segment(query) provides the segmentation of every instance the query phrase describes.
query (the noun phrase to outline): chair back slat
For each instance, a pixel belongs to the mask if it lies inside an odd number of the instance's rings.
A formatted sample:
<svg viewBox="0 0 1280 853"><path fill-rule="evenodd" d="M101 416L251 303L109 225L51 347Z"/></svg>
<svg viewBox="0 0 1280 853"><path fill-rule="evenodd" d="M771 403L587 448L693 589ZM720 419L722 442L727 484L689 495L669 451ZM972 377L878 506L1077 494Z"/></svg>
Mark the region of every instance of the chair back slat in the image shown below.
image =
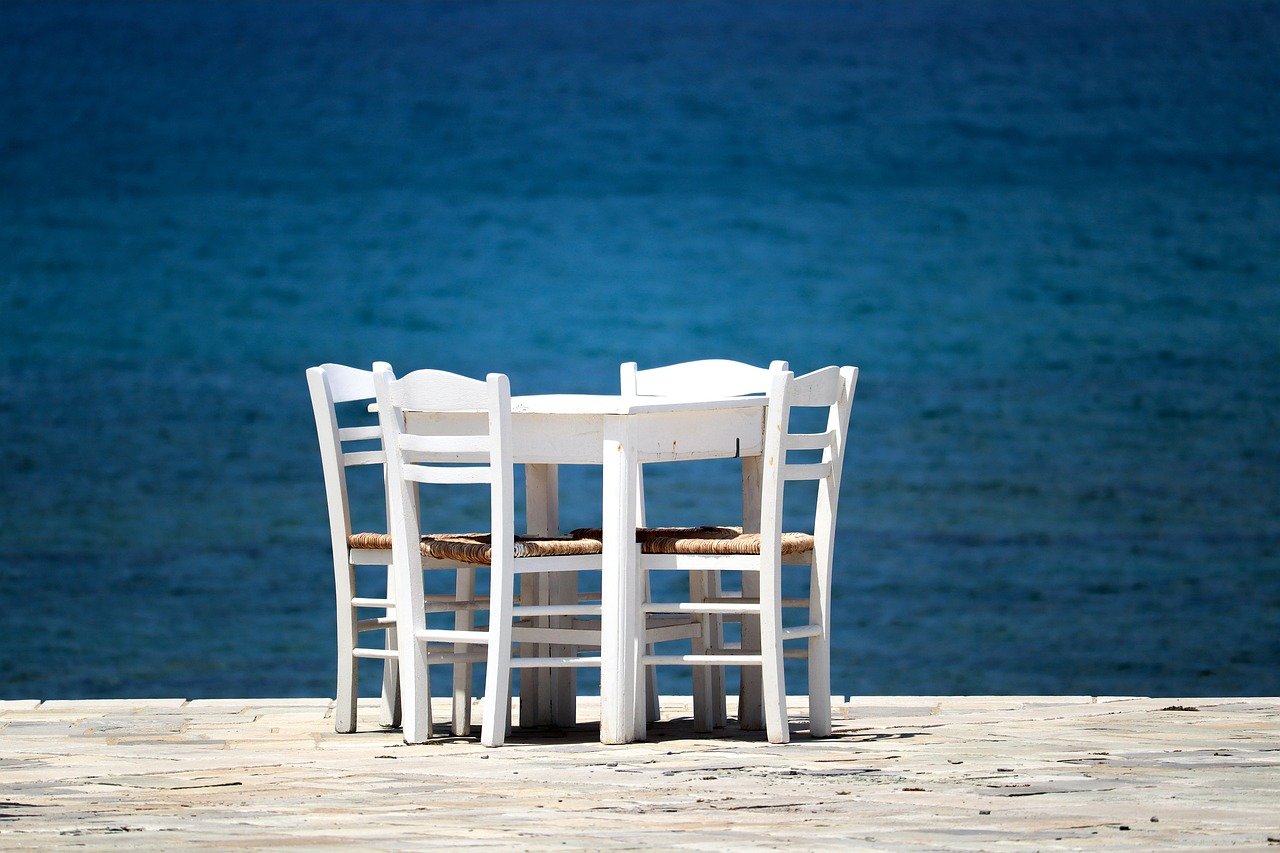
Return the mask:
<svg viewBox="0 0 1280 853"><path fill-rule="evenodd" d="M324 375L333 403L343 403L362 400L371 400L375 397L372 374L370 371L339 364L328 363L318 366Z"/></svg>
<svg viewBox="0 0 1280 853"><path fill-rule="evenodd" d="M785 481L809 480L819 480L828 477L832 472L832 465L830 461L814 463L790 463L782 465L780 475Z"/></svg>
<svg viewBox="0 0 1280 853"><path fill-rule="evenodd" d="M790 407L828 407L835 404L839 394L841 385L840 367L830 366L793 379L789 391Z"/></svg>
<svg viewBox="0 0 1280 853"><path fill-rule="evenodd" d="M481 466L450 467L415 464L404 464L401 470L403 479L425 484L487 484L492 482L494 478L493 468L487 465Z"/></svg>
<svg viewBox="0 0 1280 853"><path fill-rule="evenodd" d="M790 433L784 436L783 443L786 450L811 451L825 450L831 447L838 437L832 429L821 433Z"/></svg>
<svg viewBox="0 0 1280 853"><path fill-rule="evenodd" d="M380 450L375 451L362 451L344 452L341 457L343 467L352 467L366 465L382 465L385 461L385 453Z"/></svg>
<svg viewBox="0 0 1280 853"><path fill-rule="evenodd" d="M492 456L488 451L466 452L453 453L443 452L424 453L415 451L403 451L402 456L403 461L408 464L445 464L488 465Z"/></svg>
<svg viewBox="0 0 1280 853"><path fill-rule="evenodd" d="M487 459L491 446L491 439L489 435L443 436L406 433L400 436L399 445L402 450L425 457L419 461L433 461L430 457L445 455L452 457L470 454L479 454L478 458Z"/></svg>
<svg viewBox="0 0 1280 853"><path fill-rule="evenodd" d="M381 434L380 427L376 425L369 426L349 427L343 427L338 430L338 436L339 440L344 442L351 441L374 440L381 440Z"/></svg>
<svg viewBox="0 0 1280 853"><path fill-rule="evenodd" d="M486 411L490 402L490 392L486 382L443 371L425 369L413 372L391 383L390 402L395 407L411 411Z"/></svg>
<svg viewBox="0 0 1280 853"><path fill-rule="evenodd" d="M706 359L637 371L634 362L622 365L622 393L643 396L680 396L684 394L702 394L711 393L726 396L737 396L768 392L771 374L788 369L786 362L774 361L768 369L726 359Z"/></svg>

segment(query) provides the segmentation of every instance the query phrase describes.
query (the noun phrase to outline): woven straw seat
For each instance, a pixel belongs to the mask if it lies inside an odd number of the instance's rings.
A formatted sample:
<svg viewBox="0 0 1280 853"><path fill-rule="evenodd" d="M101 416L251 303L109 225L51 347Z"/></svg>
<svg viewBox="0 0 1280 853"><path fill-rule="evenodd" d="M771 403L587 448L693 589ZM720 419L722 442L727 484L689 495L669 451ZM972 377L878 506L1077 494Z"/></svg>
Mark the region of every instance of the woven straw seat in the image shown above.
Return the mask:
<svg viewBox="0 0 1280 853"><path fill-rule="evenodd" d="M637 539L644 554L699 554L760 555L761 537L759 533L743 533L740 527L703 526L693 527L637 528ZM811 552L814 547L814 537L808 533L784 532L781 538L781 549L783 556ZM583 528L571 532L571 537L580 537L585 541L595 541L601 538L601 529Z"/></svg>
<svg viewBox="0 0 1280 853"><path fill-rule="evenodd" d="M428 534L421 536L420 551L424 557L474 565L490 565L492 560L491 534L486 533ZM516 558L531 557L596 555L603 553L600 537L536 537L516 536L514 554ZM349 547L364 549L391 549L392 535L384 533L354 533L349 538Z"/></svg>

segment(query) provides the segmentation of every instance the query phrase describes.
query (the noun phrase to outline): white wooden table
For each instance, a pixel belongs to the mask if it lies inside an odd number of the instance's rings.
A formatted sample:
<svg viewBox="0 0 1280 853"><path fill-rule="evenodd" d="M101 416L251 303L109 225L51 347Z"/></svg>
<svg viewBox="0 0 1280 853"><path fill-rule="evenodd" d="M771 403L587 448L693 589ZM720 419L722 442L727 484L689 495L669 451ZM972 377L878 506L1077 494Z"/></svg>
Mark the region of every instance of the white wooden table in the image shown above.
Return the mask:
<svg viewBox="0 0 1280 853"><path fill-rule="evenodd" d="M608 745L643 740L647 731L642 660L644 619L639 607L643 581L637 568L635 537L639 506L640 467L643 463L738 457L758 459L762 451L766 398L762 396L717 398L635 397L572 394L519 396L512 399L513 461L526 466L527 526L531 534L553 535L558 532L557 466L563 464L603 465L602 522L604 549L602 560L601 740ZM457 434L459 414L422 416L408 426L413 432L431 432L430 420L449 421L448 428ZM744 475L744 497L750 493L750 474ZM529 699L522 693L522 707Z"/></svg>

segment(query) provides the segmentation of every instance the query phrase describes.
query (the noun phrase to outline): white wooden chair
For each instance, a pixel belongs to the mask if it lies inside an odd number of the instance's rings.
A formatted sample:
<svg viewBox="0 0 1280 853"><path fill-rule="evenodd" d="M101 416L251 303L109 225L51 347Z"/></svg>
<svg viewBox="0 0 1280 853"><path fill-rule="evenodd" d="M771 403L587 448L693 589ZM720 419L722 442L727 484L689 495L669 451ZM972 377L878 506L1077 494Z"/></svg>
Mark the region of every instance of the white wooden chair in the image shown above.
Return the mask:
<svg viewBox="0 0 1280 853"><path fill-rule="evenodd" d="M600 647L598 622L582 628L583 621L601 615L599 602L516 606L514 602L516 576L522 573L573 572L600 569L601 541L580 538L515 536L514 485L509 384L506 375L490 374L485 382L441 371L421 370L397 379L387 364L374 365L374 379L389 480L394 570L398 608L399 665L402 694L404 740L416 744L428 740L432 729L428 669L431 664L486 662L482 743L488 747L503 744L509 724L512 667L599 667L599 656L512 657L512 642L548 644L564 648ZM481 630L469 625L446 630L428 627L423 599L423 569L460 565L489 567L488 629ZM483 534L422 534L420 528L419 485L487 484L490 491L490 532ZM540 617L570 617L570 626L536 627L526 623ZM460 688L455 680L455 701Z"/></svg>
<svg viewBox="0 0 1280 853"><path fill-rule="evenodd" d="M644 396L718 395L735 396L769 393L772 375L788 370L787 361L774 360L767 369L732 360L705 359L640 370L635 362L623 363L620 368L620 390L623 395ZM695 668L693 693L696 731L707 731L727 723L723 667ZM763 724L758 670L743 670L739 706L739 722L743 729L760 729ZM743 459L744 506L749 514L758 503L758 459ZM705 613L701 618L704 628L701 643L721 645L723 636L722 615ZM701 572L690 575L691 588L713 596L721 595L719 573ZM649 666L646 670L648 720L659 720L658 695L655 669ZM759 642L758 620L748 616L743 627L745 645ZM637 527L643 527L645 520L643 471L639 479ZM650 581L646 572L645 581L647 595ZM754 582L754 577L747 580L749 588Z"/></svg>
<svg viewBox="0 0 1280 853"><path fill-rule="evenodd" d="M381 511L385 528L390 505L386 491L381 429L377 423L340 426L338 407L345 403L371 404L375 397L372 371L336 364L325 364L308 369L307 374L326 487L335 585L337 647L337 693L335 705L335 730L345 734L357 729L358 660L382 659L380 726L397 727L401 722L397 641L391 537L388 532L354 531L347 479L347 468L377 465L385 494ZM484 598L466 594L463 602L457 594L425 596L424 605L434 610L451 609L464 611L485 606ZM360 567L380 567L382 594L360 596L357 581ZM453 722L455 733L462 734L469 730L470 696L455 700ZM382 648L359 645L360 633L383 632ZM458 665L454 675L456 684L470 684L470 666ZM469 590L465 573L459 576L459 592ZM359 618L361 609L374 611L376 615ZM363 412L366 404L354 409Z"/></svg>
<svg viewBox="0 0 1280 853"><path fill-rule="evenodd" d="M337 407L341 403L371 402L375 397L372 372L337 364L324 364L306 370L321 457L327 500L335 585L337 642L337 692L335 710L335 731L354 732L357 726L358 660L366 657L383 659L382 698L380 722L383 726L398 726L400 721L394 603L392 599L391 552L382 542L369 543L377 547L353 547L353 541L368 543L353 531L347 484L347 467L375 465L381 468L384 462L380 429L376 424L339 427ZM385 572L386 596L357 597L357 566L381 566ZM360 632L384 632L382 648L361 647L358 642ZM361 608L383 612L375 617L358 619L358 612ZM364 449L344 449L353 444Z"/></svg>
<svg viewBox="0 0 1280 853"><path fill-rule="evenodd" d="M784 641L805 640L807 645L800 655L808 657L810 734L825 737L831 730L830 679L831 578L841 471L858 369L830 367L796 378L789 370L773 375L766 425L758 534L737 527L649 528L640 531L641 548L640 565L646 571L677 570L697 573L708 570L742 570L745 590L741 596L691 594L688 602L657 602L646 596L643 612L759 616L762 650L697 647L688 655L645 654L644 665L721 666L725 665L760 666L762 673L765 724L769 741L782 744L789 740L784 669ZM798 480L817 480L817 495L812 534L782 532L785 483ZM826 430L819 433L792 433L788 427L794 407L827 408ZM798 563L809 567L809 592L804 599L783 599L783 564ZM804 608L807 622L784 627L783 609ZM787 453L821 451L820 461L788 461ZM747 593L746 577L758 577L758 597Z"/></svg>

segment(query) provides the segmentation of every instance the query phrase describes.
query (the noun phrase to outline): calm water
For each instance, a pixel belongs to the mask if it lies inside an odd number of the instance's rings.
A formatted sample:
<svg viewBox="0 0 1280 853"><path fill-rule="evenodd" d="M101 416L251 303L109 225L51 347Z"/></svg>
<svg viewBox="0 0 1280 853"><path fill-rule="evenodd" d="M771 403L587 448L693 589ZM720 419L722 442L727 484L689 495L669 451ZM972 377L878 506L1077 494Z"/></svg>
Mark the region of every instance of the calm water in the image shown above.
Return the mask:
<svg viewBox="0 0 1280 853"><path fill-rule="evenodd" d="M41 3L0 6L0 697L332 695L333 628L323 491L302 372L319 361L508 372L516 392L614 390L619 361L648 366L701 357L861 365L838 551L836 689L848 693L1280 694L1280 3L944 2L781 4ZM710 464L654 476L653 521L708 518L732 503L733 469ZM591 522L598 481L585 471L566 476L565 527Z"/></svg>

